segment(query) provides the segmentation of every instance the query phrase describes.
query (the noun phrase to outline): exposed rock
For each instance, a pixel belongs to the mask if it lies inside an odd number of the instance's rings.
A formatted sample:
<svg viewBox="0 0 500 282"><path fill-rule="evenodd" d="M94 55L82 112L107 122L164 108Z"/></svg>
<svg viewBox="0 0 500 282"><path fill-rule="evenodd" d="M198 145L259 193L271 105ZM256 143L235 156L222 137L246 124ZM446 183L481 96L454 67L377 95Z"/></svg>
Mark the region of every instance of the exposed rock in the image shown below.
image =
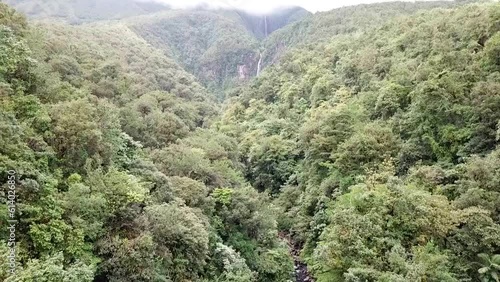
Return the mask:
<svg viewBox="0 0 500 282"><path fill-rule="evenodd" d="M295 277L295 282L316 282L312 276L308 271L307 266L300 258L300 254L301 246L293 242L292 238L291 238L290 234L284 232L280 232L278 236L288 244L289 251L292 256L294 261Z"/></svg>

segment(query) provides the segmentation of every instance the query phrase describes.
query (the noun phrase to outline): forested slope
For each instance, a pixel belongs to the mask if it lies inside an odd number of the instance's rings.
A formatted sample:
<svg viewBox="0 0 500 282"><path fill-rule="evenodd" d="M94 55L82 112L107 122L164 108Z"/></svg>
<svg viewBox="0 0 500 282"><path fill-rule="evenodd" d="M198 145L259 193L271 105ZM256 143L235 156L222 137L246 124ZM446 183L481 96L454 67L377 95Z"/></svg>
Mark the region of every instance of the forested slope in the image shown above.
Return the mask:
<svg viewBox="0 0 500 282"><path fill-rule="evenodd" d="M12 6L29 16L36 19L45 19L56 20L72 24L78 24L102 20L114 19L118 19L155 12L159 10L168 9L168 7L153 1L119 0L52 0L48 1L38 0L4 0L3 2Z"/></svg>
<svg viewBox="0 0 500 282"><path fill-rule="evenodd" d="M274 210L264 194L259 194L245 181L240 172L239 153L234 139L208 128L209 120L218 112L210 94L175 63L137 37L125 26L120 24L81 26L77 27L45 24L36 27L27 25L23 18L2 4L0 8L0 52L1 136L0 167L2 182L8 177L7 170L15 170L18 202L15 218L19 220L16 231L17 255L17 276L10 276L7 243L8 229L1 230L0 280L5 281L234 281L284 281L292 270L292 263L284 243L278 240ZM7 185L2 185L2 209L6 210ZM7 219L7 213L1 213L2 222Z"/></svg>
<svg viewBox="0 0 500 282"><path fill-rule="evenodd" d="M150 43L175 59L212 91L217 92L219 97L224 98L225 92L245 83L266 67L275 63L291 49L303 47L308 44L314 45L330 40L333 36L364 31L367 28L380 25L391 19L439 7L451 7L463 5L464 3L445 1L403 2L384 3L346 7L312 15L300 7L279 9L267 14L259 16L236 10L191 10L185 11L173 10L131 19L126 21L130 28Z"/></svg>
<svg viewBox="0 0 500 282"><path fill-rule="evenodd" d="M230 11L168 11L150 15L72 26L61 23L27 23L23 16L0 3L0 208L6 211L10 184L16 186L16 276L9 276L9 229L0 229L0 281L56 281L287 282L295 279L290 246L300 249L300 255L317 282L398 281L497 281L500 261L500 83L500 5L496 3L459 4L434 2L413 4L391 3L357 6L314 15L276 31L262 41L262 28L252 29L259 20ZM273 62L254 79L235 80L242 64L254 69L260 52ZM222 85L229 95L223 104L217 103ZM287 11L283 24L294 20L295 10ZM0 213L2 223L10 219L8 212ZM7 171L15 171L14 182Z"/></svg>
<svg viewBox="0 0 500 282"><path fill-rule="evenodd" d="M255 71L258 58L258 41L246 27L235 12L228 12L230 15L217 11L171 11L140 18L131 22L131 29L159 49L164 50L169 55L175 58L189 71L194 74L207 85L211 85L213 88L224 85L224 83L232 83L240 77L246 79L252 76L251 72Z"/></svg>
<svg viewBox="0 0 500 282"><path fill-rule="evenodd" d="M281 8L262 15L247 12L242 10L222 8L218 9L209 9L200 4L199 8L188 10L170 9L167 5L152 1L128 0L124 1L110 0L55 0L51 1L29 0L6 0L6 2L33 19L48 22L55 21L73 24L80 24L113 20L125 19L124 23L141 37L173 59L212 91L217 92L220 99L224 96L223 91L246 82L257 74L259 66L260 52L260 42L276 30L307 17L311 13L300 7L291 7Z"/></svg>
<svg viewBox="0 0 500 282"><path fill-rule="evenodd" d="M254 15L240 10L173 10L127 20L127 24L141 37L176 60L211 90L219 92L244 83L257 74L260 62L260 51L261 41L273 32L293 22L299 21L310 14L302 8L295 7L276 10L266 15ZM222 92L219 96L223 98Z"/></svg>
<svg viewBox="0 0 500 282"><path fill-rule="evenodd" d="M278 65L270 67L248 86L241 88L227 104L223 117L217 125L219 130L239 140L244 158L246 176L255 188L274 194L276 206L281 207L280 228L291 232L297 241L303 243L303 256L319 281L480 281L495 281L498 269L485 259L491 258L498 263L500 248L500 236L498 174L500 170L499 152L497 148L500 116L500 8L498 4L475 4L454 9L436 9L393 20L362 32L334 37L326 43L288 53Z"/></svg>

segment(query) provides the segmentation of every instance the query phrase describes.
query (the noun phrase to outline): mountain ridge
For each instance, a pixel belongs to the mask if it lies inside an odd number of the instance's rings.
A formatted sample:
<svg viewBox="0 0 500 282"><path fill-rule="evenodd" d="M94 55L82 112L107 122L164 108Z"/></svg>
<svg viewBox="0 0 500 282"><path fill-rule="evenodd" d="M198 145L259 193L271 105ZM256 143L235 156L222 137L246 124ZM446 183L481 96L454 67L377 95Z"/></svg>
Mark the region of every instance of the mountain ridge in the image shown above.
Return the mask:
<svg viewBox="0 0 500 282"><path fill-rule="evenodd" d="M195 9L175 10L164 7L159 11L136 9L135 14L122 17L108 15L108 19L117 19L123 22L142 38L169 57L173 58L189 72L218 96L220 100L224 99L226 90L245 83L267 67L278 61L287 50L306 45L310 42L326 41L335 35L355 32L381 23L391 18L437 7L451 7L464 4L462 3L443 1L415 2L398 2L358 5L340 8L325 12L313 14L300 7L291 7L278 9L263 15L257 15L240 10L216 9L208 9L201 7ZM120 6L125 12L138 5L147 5L149 2L136 2L132 0L127 0ZM22 10L30 3L37 3L37 0L22 1L18 0L9 0ZM45 16L40 9L40 15L28 14L36 18L53 18L50 13ZM89 22L106 20L104 13ZM75 0L75 5L86 0ZM117 0L106 0L111 2Z"/></svg>

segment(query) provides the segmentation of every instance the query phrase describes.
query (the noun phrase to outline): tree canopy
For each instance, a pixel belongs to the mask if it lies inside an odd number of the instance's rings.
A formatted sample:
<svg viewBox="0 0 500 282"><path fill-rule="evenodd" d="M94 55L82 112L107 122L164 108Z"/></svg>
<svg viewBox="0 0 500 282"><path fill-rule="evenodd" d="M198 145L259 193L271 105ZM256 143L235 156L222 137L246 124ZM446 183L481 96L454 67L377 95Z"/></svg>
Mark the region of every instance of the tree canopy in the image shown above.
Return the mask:
<svg viewBox="0 0 500 282"><path fill-rule="evenodd" d="M10 185L16 185L16 276L9 275L9 229L0 229L0 280L5 281L58 281L305 282L300 270L307 264L309 278L319 282L391 281L498 281L500 265L500 5L492 2L429 2L421 3L387 3L349 7L312 15L292 8L274 16L273 33L262 36L258 18L223 10L167 11L113 21L97 20L123 18L106 15L77 26L55 21L29 21L6 4L0 4L0 209L7 211ZM240 81L237 77L244 64L253 74ZM264 59L256 77L256 57ZM6 211L0 214L3 223L10 219ZM87 18L75 13L79 24Z"/></svg>

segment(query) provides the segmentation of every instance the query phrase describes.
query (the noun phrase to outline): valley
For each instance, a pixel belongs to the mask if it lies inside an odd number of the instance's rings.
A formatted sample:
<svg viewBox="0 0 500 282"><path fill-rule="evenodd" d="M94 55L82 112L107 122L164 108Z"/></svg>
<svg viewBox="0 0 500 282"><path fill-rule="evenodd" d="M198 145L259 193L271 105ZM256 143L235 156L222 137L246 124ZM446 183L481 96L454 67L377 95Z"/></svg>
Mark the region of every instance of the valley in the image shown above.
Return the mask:
<svg viewBox="0 0 500 282"><path fill-rule="evenodd" d="M238 9L177 9L154 2L73 0L69 1L9 0L0 4L0 207L7 211L11 170L16 172L17 221L15 255L16 275L9 275L9 230L0 230L0 280L8 282L42 281L109 282L324 282L391 281L498 282L500 257L500 3L493 1L450 1L394 2L354 5L315 14L296 6L258 15Z"/></svg>

